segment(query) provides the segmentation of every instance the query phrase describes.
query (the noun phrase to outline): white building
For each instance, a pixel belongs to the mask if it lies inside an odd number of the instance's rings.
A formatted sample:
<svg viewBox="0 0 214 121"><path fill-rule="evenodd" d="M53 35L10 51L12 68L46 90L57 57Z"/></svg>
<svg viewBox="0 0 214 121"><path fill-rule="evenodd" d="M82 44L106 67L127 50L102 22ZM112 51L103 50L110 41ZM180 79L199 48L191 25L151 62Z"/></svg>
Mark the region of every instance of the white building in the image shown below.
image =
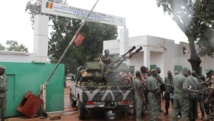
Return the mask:
<svg viewBox="0 0 214 121"><path fill-rule="evenodd" d="M34 32L34 42L33 53L16 52L10 51L0 51L0 62L26 62L30 63L33 62L38 63L36 62L43 63L47 63L48 59L48 27L49 17L42 15L37 15L36 17L35 15Z"/></svg>
<svg viewBox="0 0 214 121"><path fill-rule="evenodd" d="M122 40L122 42L119 40L112 40L104 41L103 44L103 50L108 49L109 49L111 55L116 55L118 56L123 54L120 52L124 53L134 46L138 47L142 46L143 48L140 52L134 55L130 60L126 62L134 71L139 70L142 65L143 65L149 68L154 68L157 66L161 68L161 76L163 77L167 75L167 71L170 70L173 72L176 70L181 71L179 70L183 68L181 67L187 67L191 70L191 66L189 62L187 61L190 57L190 53L183 54L183 47L185 47L187 51L189 51L189 47L188 43L181 42L177 44L172 40L152 36L144 35L146 36L141 36L133 37L126 39ZM201 67L203 75L205 75L205 71L204 70L211 67L214 67L214 62L212 58L208 57L201 57ZM121 47L123 50L121 51Z"/></svg>

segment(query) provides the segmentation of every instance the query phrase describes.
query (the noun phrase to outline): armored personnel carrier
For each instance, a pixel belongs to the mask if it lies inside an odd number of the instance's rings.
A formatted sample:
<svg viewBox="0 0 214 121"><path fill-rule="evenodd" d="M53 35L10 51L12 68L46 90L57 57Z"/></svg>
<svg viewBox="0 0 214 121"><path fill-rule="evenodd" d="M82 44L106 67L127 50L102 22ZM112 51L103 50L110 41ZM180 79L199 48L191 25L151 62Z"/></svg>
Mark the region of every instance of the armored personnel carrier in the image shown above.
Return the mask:
<svg viewBox="0 0 214 121"><path fill-rule="evenodd" d="M138 53L142 48L142 47L138 48L135 52L132 51L136 49L134 45L130 50L121 57L115 61L111 62L112 63L106 65L105 60L99 59L95 61L91 62L87 62L85 65L78 68L78 72L76 80L72 83L70 93L70 98L71 106L75 107L77 102L78 102L78 106L79 118L83 120L88 113L88 112L92 111L106 111L111 110L116 112L120 111L124 112L126 108L127 109L135 107L134 106L134 92L132 84L132 82L125 82L123 76L124 74L128 74L131 72L130 71L127 65L123 62L127 59L131 58L134 54Z"/></svg>

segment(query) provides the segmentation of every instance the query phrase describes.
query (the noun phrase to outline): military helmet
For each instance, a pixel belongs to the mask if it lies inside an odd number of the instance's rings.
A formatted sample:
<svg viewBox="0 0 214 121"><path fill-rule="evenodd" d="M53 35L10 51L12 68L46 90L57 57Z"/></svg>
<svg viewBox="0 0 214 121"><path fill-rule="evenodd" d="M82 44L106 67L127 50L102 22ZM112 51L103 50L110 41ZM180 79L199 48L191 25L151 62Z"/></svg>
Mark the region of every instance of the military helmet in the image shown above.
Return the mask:
<svg viewBox="0 0 214 121"><path fill-rule="evenodd" d="M0 65L0 69L4 69L6 68L2 65Z"/></svg>
<svg viewBox="0 0 214 121"><path fill-rule="evenodd" d="M214 71L212 68L209 68L204 71L206 71L206 75L207 74Z"/></svg>

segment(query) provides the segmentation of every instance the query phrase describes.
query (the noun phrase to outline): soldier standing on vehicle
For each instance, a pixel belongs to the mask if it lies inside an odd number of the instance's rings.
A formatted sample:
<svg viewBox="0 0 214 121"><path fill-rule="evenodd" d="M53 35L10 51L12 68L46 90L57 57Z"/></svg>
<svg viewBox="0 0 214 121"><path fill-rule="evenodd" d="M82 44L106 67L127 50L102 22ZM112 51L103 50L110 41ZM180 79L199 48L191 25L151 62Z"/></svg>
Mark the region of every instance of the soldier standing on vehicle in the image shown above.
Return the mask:
<svg viewBox="0 0 214 121"><path fill-rule="evenodd" d="M157 121L159 113L159 111L161 100L160 90L157 79L156 80L157 76L157 72L156 69L152 69L151 72L151 74L147 80L147 85L146 83L147 87L148 93L147 99L148 98L149 106L150 110L149 108L150 116L150 121Z"/></svg>
<svg viewBox="0 0 214 121"><path fill-rule="evenodd" d="M213 121L214 119L214 73L213 69L207 69L206 71L207 75L208 79L207 77L206 83L208 84L208 96L205 100L205 103L209 104L209 118L208 116L209 121Z"/></svg>
<svg viewBox="0 0 214 121"><path fill-rule="evenodd" d="M101 56L101 60L104 62L102 63L109 64L111 63L110 55L108 54L110 53L108 49L104 50L104 55Z"/></svg>
<svg viewBox="0 0 214 121"><path fill-rule="evenodd" d="M166 113L165 111L164 115L168 115L168 111L170 104L170 99L173 105L173 97L172 99L174 89L173 82L172 72L170 70L167 72L168 76L168 77L165 78L165 85L166 89L165 98L166 100L165 105Z"/></svg>
<svg viewBox="0 0 214 121"><path fill-rule="evenodd" d="M160 89L161 93L160 91L161 95L161 101L162 99L162 95L164 90L165 92L165 86L163 81L160 75L161 71L160 67L156 67L157 75L156 79L157 79ZM160 107L159 111L163 113L163 112L161 108L161 104Z"/></svg>
<svg viewBox="0 0 214 121"><path fill-rule="evenodd" d="M6 94L7 90L8 86L7 88L8 83L7 76L5 74L5 67L1 65L0 66L0 103L1 113L1 117L2 121L4 121L4 120L6 113Z"/></svg>
<svg viewBox="0 0 214 121"><path fill-rule="evenodd" d="M145 98L142 87L141 79L141 75L140 71L136 71L135 76L136 76L134 80L133 81L134 90L135 94L135 98L136 104L135 102L136 106L136 121L141 121L142 119L141 120L141 115L143 104L145 104Z"/></svg>

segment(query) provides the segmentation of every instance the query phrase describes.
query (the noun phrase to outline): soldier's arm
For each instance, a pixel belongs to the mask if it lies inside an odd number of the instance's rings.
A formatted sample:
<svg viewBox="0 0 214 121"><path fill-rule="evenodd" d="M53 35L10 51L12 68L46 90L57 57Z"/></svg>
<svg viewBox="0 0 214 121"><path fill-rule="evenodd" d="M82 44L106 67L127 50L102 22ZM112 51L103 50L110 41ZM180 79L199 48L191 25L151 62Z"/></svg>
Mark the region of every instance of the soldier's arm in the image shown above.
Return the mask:
<svg viewBox="0 0 214 121"><path fill-rule="evenodd" d="M153 80L152 83L151 88L152 86L152 90L156 97L160 100L161 99L160 90L157 82L155 81L157 80Z"/></svg>
<svg viewBox="0 0 214 121"><path fill-rule="evenodd" d="M137 88L139 96L140 96L143 102L145 99L143 92L142 86L138 86Z"/></svg>
<svg viewBox="0 0 214 121"><path fill-rule="evenodd" d="M182 86L183 90L185 90L187 92L200 94L200 91L199 90L195 90L191 89L190 85L191 86L189 83L190 80L187 78L186 77L185 81L184 81Z"/></svg>

